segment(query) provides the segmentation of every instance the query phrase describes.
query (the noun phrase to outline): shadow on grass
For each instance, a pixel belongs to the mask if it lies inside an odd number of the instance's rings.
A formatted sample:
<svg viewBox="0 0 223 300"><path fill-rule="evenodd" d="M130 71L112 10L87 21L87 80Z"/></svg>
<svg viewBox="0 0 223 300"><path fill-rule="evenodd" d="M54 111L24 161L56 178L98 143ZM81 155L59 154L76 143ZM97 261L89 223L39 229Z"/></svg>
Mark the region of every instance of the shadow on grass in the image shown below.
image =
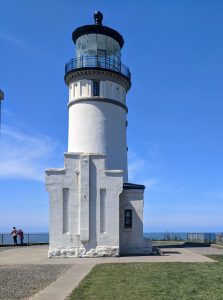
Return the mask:
<svg viewBox="0 0 223 300"><path fill-rule="evenodd" d="M223 255L204 255L206 256L217 261L218 262L223 262Z"/></svg>

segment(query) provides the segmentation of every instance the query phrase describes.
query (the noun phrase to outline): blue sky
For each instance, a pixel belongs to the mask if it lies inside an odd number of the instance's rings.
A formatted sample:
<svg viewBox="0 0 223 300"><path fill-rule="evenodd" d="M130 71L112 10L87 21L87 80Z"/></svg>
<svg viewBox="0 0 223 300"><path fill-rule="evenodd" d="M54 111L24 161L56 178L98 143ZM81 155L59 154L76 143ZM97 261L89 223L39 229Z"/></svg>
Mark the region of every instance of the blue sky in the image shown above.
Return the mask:
<svg viewBox="0 0 223 300"><path fill-rule="evenodd" d="M93 22L92 14L96 10L102 11L104 15L103 23L118 30L124 37L125 43L122 53L122 62L129 67L132 73L132 88L127 97L128 112L128 140L130 181L146 184L144 222L144 232L163 231L222 231L223 193L223 135L223 84L223 39L223 2L219 0L208 1L204 0L150 0L132 1L56 0L9 0L1 3L0 34L0 87L5 93L5 100L2 104L2 126L0 152L0 232L9 232L12 226L22 227L26 232L48 231L48 197L44 183L44 169L63 166L63 154L67 149L67 105L68 97L67 88L63 80L65 63L74 56L74 45L71 39L72 32L76 27Z"/></svg>

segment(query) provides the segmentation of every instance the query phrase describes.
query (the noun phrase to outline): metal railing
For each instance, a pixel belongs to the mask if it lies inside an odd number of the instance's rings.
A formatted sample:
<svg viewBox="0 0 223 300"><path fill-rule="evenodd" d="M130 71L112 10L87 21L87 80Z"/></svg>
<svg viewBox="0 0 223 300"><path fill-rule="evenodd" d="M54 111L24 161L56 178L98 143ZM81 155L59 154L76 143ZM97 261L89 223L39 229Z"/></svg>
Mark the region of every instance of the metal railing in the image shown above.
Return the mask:
<svg viewBox="0 0 223 300"><path fill-rule="evenodd" d="M26 244L34 244L49 243L49 234L47 233L25 233L23 243ZM9 245L14 244L12 235L4 233L2 234L0 234L0 245ZM20 242L19 237L17 235L17 243L19 246Z"/></svg>
<svg viewBox="0 0 223 300"><path fill-rule="evenodd" d="M223 234L217 234L216 237L216 244L221 245L223 246Z"/></svg>
<svg viewBox="0 0 223 300"><path fill-rule="evenodd" d="M216 240L216 235L213 233L188 233L187 236L187 240L191 242L202 243L208 243L215 242Z"/></svg>
<svg viewBox="0 0 223 300"><path fill-rule="evenodd" d="M114 59L97 56L81 56L81 57L73 59L70 60L65 66L65 74L69 73L71 71L81 68L98 68L110 70L117 72L123 75L130 81L131 79L131 74L129 68L127 67L119 61Z"/></svg>
<svg viewBox="0 0 223 300"><path fill-rule="evenodd" d="M179 241L203 243L212 242L210 243L215 243L216 241L216 233L197 233L177 232L155 232L153 233L144 233L144 236L147 237L151 238L154 241ZM223 234L222 236L222 243L223 241ZM220 238L219 236L219 240L220 242Z"/></svg>

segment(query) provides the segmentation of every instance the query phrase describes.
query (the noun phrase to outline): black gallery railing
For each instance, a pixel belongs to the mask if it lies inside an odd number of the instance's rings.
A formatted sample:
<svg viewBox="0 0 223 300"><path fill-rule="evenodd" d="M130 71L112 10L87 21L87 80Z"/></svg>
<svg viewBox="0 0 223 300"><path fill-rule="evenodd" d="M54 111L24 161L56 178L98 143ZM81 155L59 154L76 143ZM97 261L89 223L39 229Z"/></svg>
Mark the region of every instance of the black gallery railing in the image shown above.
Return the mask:
<svg viewBox="0 0 223 300"><path fill-rule="evenodd" d="M129 80L131 79L131 74L129 68L127 67L119 61L118 61L114 59L97 56L83 56L78 58L72 59L65 65L65 74L76 69L83 68L98 68L111 70L122 74L123 75Z"/></svg>

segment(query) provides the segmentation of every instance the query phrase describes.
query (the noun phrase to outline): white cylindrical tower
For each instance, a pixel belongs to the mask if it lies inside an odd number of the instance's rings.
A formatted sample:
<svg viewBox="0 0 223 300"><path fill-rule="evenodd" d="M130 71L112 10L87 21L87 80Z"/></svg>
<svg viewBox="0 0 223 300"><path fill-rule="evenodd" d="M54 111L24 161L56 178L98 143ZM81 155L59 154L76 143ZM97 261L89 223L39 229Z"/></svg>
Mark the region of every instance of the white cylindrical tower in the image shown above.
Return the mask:
<svg viewBox="0 0 223 300"><path fill-rule="evenodd" d="M72 33L72 38L76 46L76 51L75 58L71 60L66 64L65 71L65 81L69 88L69 104L68 102L69 116L68 152L89 153L98 153L106 155L106 168L116 170L124 170L124 182L128 182L126 127L127 123L126 118L127 111L126 100L126 95L131 85L129 69L121 63L121 49L124 43L123 37L115 30L102 25L103 15L99 12L94 13L95 24L91 25L86 25L78 28Z"/></svg>

